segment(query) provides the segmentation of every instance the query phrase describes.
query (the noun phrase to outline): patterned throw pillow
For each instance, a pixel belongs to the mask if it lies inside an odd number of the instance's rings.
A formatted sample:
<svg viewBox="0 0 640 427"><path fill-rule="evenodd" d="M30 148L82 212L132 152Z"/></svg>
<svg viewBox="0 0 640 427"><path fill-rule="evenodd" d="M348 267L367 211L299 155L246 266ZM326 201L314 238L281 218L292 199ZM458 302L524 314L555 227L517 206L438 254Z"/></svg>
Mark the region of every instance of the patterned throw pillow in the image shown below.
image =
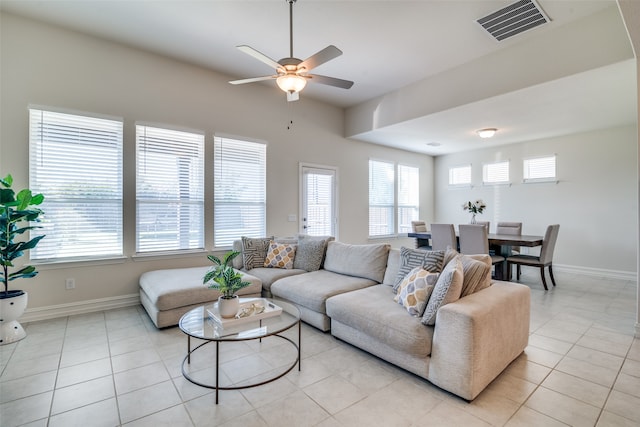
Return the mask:
<svg viewBox="0 0 640 427"><path fill-rule="evenodd" d="M263 267L270 242L274 239L274 237L266 238L250 238L242 236L242 252L244 268L248 270L259 267Z"/></svg>
<svg viewBox="0 0 640 427"><path fill-rule="evenodd" d="M483 260L478 260L476 255L473 256L459 255L459 258L462 264L463 270L463 284L461 293L461 297L469 295L487 287L485 284L487 280L487 275L490 285L491 259L489 255L484 255L484 257L488 258L488 262Z"/></svg>
<svg viewBox="0 0 640 427"><path fill-rule="evenodd" d="M461 261L456 257L450 262L446 266L440 275L431 296L430 297L422 318L422 323L431 326L435 325L437 311L441 307L449 303L454 302L459 299L461 294L463 281L463 270Z"/></svg>
<svg viewBox="0 0 640 427"><path fill-rule="evenodd" d="M400 250L400 266L392 289L394 293L397 293L400 283L413 268L420 266L430 272L440 272L442 269L442 264L444 257L444 251L427 251L402 247Z"/></svg>
<svg viewBox="0 0 640 427"><path fill-rule="evenodd" d="M421 267L416 267L403 279L399 287L399 291L394 300L406 308L410 315L417 317L422 316L430 296L437 281L439 274L429 272Z"/></svg>
<svg viewBox="0 0 640 427"><path fill-rule="evenodd" d="M298 240L298 246L294 263L294 268L309 271L307 272L320 270L325 255L329 237L317 237L305 235L299 235Z"/></svg>
<svg viewBox="0 0 640 427"><path fill-rule="evenodd" d="M264 267L276 268L293 269L294 261L296 254L296 245L290 244L278 243L271 240L267 254L264 261Z"/></svg>

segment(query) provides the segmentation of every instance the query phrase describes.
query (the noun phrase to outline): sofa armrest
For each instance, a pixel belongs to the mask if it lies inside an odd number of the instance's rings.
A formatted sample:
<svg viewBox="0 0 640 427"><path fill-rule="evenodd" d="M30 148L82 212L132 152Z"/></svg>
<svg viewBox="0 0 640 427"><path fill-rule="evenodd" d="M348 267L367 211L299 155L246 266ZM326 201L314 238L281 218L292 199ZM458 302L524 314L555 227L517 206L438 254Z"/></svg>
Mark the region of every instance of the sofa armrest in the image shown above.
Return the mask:
<svg viewBox="0 0 640 427"><path fill-rule="evenodd" d="M429 381L468 400L472 400L516 358L524 350L528 343L530 318L530 289L526 286L510 282L495 282L489 287L440 308L437 314L429 370Z"/></svg>

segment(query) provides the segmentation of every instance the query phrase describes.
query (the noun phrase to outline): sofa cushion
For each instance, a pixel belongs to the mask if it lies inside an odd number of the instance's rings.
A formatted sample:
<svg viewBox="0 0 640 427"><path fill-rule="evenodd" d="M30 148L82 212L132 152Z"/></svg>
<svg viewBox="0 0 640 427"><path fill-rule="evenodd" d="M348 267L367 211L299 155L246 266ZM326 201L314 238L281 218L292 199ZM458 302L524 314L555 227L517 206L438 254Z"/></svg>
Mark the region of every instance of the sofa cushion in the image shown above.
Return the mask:
<svg viewBox="0 0 640 427"><path fill-rule="evenodd" d="M194 304L211 302L217 299L219 295L219 291L209 288L202 283L205 273L209 270L209 266L204 267L182 268L150 271L142 274L139 281L139 285L147 296L151 304L155 305L161 311ZM243 280L251 282L251 285L241 289L237 294L241 296L260 293L262 288L261 280L255 276L243 273Z"/></svg>
<svg viewBox="0 0 640 427"><path fill-rule="evenodd" d="M307 272L305 270L297 269L284 269L272 268L260 267L252 269L250 274L261 280L262 284L262 289L266 291L265 295L270 296L271 289L271 285L278 280L283 278L297 275L302 274Z"/></svg>
<svg viewBox="0 0 640 427"><path fill-rule="evenodd" d="M298 246L296 256L294 262L294 268L301 269L308 271L315 271L321 268L325 255L328 242L333 237L326 236L320 237L304 235L299 235L298 240Z"/></svg>
<svg viewBox="0 0 640 427"><path fill-rule="evenodd" d="M390 245L386 244L378 244L356 245L333 241L328 243L327 251L324 266L325 270L336 273L368 279L381 283L385 273Z"/></svg>
<svg viewBox="0 0 640 427"><path fill-rule="evenodd" d="M421 317L425 309L428 300L433 290L438 278L439 274L430 272L419 266L410 271L400 284L398 292L394 300L407 309L410 315L417 317Z"/></svg>
<svg viewBox="0 0 640 427"><path fill-rule="evenodd" d="M430 297L421 322L426 325L435 325L436 315L439 308L445 305L458 300L461 294L463 282L463 273L462 262L456 257L447 264L440 275L433 291Z"/></svg>
<svg viewBox="0 0 640 427"><path fill-rule="evenodd" d="M413 249L402 247L400 250L400 266L393 287L393 291L397 293L399 284L404 278L413 268L421 266L430 272L441 272L443 265L443 261L445 253L444 251L428 251L417 249Z"/></svg>
<svg viewBox="0 0 640 427"><path fill-rule="evenodd" d="M264 261L264 267L273 268L277 268L292 269L294 265L294 259L296 255L296 251L297 245L293 244L278 243L274 241L271 241Z"/></svg>
<svg viewBox="0 0 640 427"><path fill-rule="evenodd" d="M384 278L382 283L389 286L393 286L394 283L397 276L400 265L400 249L390 249L388 257L387 266L385 273Z"/></svg>
<svg viewBox="0 0 640 427"><path fill-rule="evenodd" d="M272 284L270 291L274 296L279 297L317 312L326 313L326 308L325 303L328 297L374 285L376 281L364 278L344 275L335 273L327 270L319 270L292 277L288 277L278 280Z"/></svg>
<svg viewBox="0 0 640 427"><path fill-rule="evenodd" d="M242 236L242 254L244 267L247 271L257 267L263 267L264 263L270 243L273 239L273 237L267 238L251 238Z"/></svg>
<svg viewBox="0 0 640 427"><path fill-rule="evenodd" d="M397 350L418 357L425 357L430 356L434 327L422 325L420 318L408 316L406 310L401 306L393 301L394 295L390 286L376 285L352 292L346 293L332 297L327 302L327 314L335 321L348 325L376 341L380 341Z"/></svg>

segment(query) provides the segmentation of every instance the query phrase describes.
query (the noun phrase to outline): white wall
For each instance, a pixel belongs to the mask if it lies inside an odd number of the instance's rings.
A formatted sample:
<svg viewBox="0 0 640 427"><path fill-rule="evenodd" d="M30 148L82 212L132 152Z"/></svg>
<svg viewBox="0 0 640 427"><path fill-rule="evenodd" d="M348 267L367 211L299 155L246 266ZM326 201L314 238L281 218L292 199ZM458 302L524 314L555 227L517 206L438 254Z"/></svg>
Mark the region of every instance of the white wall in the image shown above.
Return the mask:
<svg viewBox="0 0 640 427"><path fill-rule="evenodd" d="M486 212L477 218L491 221L493 231L498 221L522 221L524 234L543 234L548 224L561 224L554 260L556 267L578 267L598 273L635 277L637 263L638 207L637 131L635 126L603 130L451 155L436 158L436 218L438 222L469 223L469 214L461 209L462 202L482 198L488 205ZM559 183L522 184L522 160L527 157L557 154L557 175ZM482 164L500 160L510 160L511 186L482 186ZM470 163L472 167L473 188L450 189L448 185L448 168Z"/></svg>
<svg viewBox="0 0 640 427"><path fill-rule="evenodd" d="M34 104L116 116L124 118L125 238L125 255L132 256L135 246L135 121L143 121L204 131L208 139L207 155L212 159L211 139L215 132L248 137L267 141L267 233L280 236L296 234L298 225L287 221L287 214L298 214L298 163L303 162L336 166L339 171L339 239L351 243L367 243L368 187L368 157L399 161L420 167L423 184L421 189L422 217L433 218L433 161L431 157L345 139L343 135L344 110L306 99L303 92L300 101L288 105L283 93L273 85L232 86L227 83L229 78L202 68L124 46L7 14L0 14L1 93L0 152L0 174L12 173L18 189L28 185L28 104ZM205 255L143 261L127 259L122 263L109 265L66 264L56 267L42 265L36 279L20 282L19 287L29 292L29 311L58 306L65 310L90 301L131 300L138 292L138 279L141 273L154 269L207 265ZM209 196L207 207L207 245L212 246L212 202ZM66 277L76 278L76 289L67 291L63 288ZM207 170L207 193L211 195L212 171ZM397 246L407 239L393 242ZM290 119L295 123L287 130Z"/></svg>

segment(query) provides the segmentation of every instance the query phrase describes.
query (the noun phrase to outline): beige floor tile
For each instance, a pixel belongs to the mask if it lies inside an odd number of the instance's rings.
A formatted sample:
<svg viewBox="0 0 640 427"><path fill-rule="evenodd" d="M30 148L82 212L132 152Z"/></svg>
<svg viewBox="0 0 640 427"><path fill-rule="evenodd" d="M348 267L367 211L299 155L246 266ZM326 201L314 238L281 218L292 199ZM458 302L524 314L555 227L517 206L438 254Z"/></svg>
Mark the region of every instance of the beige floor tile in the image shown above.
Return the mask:
<svg viewBox="0 0 640 427"><path fill-rule="evenodd" d="M46 392L1 404L0 405L0 413L2 417L2 427L12 427L21 425L48 417L53 395L53 392Z"/></svg>
<svg viewBox="0 0 640 427"><path fill-rule="evenodd" d="M599 427L637 427L638 425L637 421L634 421L629 419L607 411L603 411L600 417L596 426Z"/></svg>
<svg viewBox="0 0 640 427"><path fill-rule="evenodd" d="M214 393L210 393L195 399L185 402L185 406L191 418L196 426L208 427L214 425L219 425L231 420L239 418L255 410L239 391L220 391L219 403L215 405L215 397Z"/></svg>
<svg viewBox="0 0 640 427"><path fill-rule="evenodd" d="M105 358L94 361L75 365L59 369L56 384L56 388L61 388L93 379L111 375L111 361L109 358Z"/></svg>
<svg viewBox="0 0 640 427"><path fill-rule="evenodd" d="M115 397L113 385L113 380L111 376L106 376L101 378L91 380L55 390L51 412L54 415L84 406L93 403Z"/></svg>
<svg viewBox="0 0 640 427"><path fill-rule="evenodd" d="M483 420L461 409L446 402L442 402L429 412L426 416L419 420L414 420L411 426L422 427L441 427L445 426L476 427L487 427L491 425Z"/></svg>
<svg viewBox="0 0 640 427"><path fill-rule="evenodd" d="M500 394L490 390L485 390L470 403L461 400L457 401L460 408L481 419L492 425L502 425L515 414L521 404Z"/></svg>
<svg viewBox="0 0 640 427"><path fill-rule="evenodd" d="M376 396L370 396L340 411L333 416L341 425L357 427L361 426L366 427L376 425L394 427L409 427L412 423L412 414L396 408L391 405L382 405ZM415 415L416 419L419 416Z"/></svg>
<svg viewBox="0 0 640 427"><path fill-rule="evenodd" d="M528 361L551 368L555 367L560 360L562 359L563 355L550 351L538 348L534 346L530 345L525 348L525 354Z"/></svg>
<svg viewBox="0 0 640 427"><path fill-rule="evenodd" d="M60 355L55 354L35 359L24 360L19 358L9 360L5 368L0 377L0 381L5 381L30 376L55 370L57 370L60 359Z"/></svg>
<svg viewBox="0 0 640 427"><path fill-rule="evenodd" d="M565 427L568 425L555 419L529 408L523 405L505 425L505 427Z"/></svg>
<svg viewBox="0 0 640 427"><path fill-rule="evenodd" d="M617 356L597 350L576 345L567 354L567 356L576 359L591 363L591 364L611 369L618 370L624 361L624 357Z"/></svg>
<svg viewBox="0 0 640 427"><path fill-rule="evenodd" d="M625 373L625 374L640 378L640 361L631 360L627 359L623 364L621 372Z"/></svg>
<svg viewBox="0 0 640 427"><path fill-rule="evenodd" d="M542 386L581 401L597 407L602 407L607 399L610 389L601 385L558 371L554 371L548 376L542 384Z"/></svg>
<svg viewBox="0 0 640 427"><path fill-rule="evenodd" d="M181 427L191 427L194 425L184 405L177 405L136 420L123 425L129 427L156 427L160 426Z"/></svg>
<svg viewBox="0 0 640 427"><path fill-rule="evenodd" d="M330 416L327 412L302 391L298 391L274 402L256 409L259 414L270 426L291 427L295 427L314 426Z"/></svg>
<svg viewBox="0 0 640 427"><path fill-rule="evenodd" d="M540 384L553 369L529 361L524 357L520 356L506 368L505 372L516 377L520 378L535 384Z"/></svg>
<svg viewBox="0 0 640 427"><path fill-rule="evenodd" d="M261 418L257 411L252 411L248 413L232 419L219 425L221 427L268 427L267 423Z"/></svg>
<svg viewBox="0 0 640 427"><path fill-rule="evenodd" d="M578 427L584 426L585 427L594 425L600 412L599 408L577 400L565 395L543 387L539 387L525 404L527 407L570 425Z"/></svg>
<svg viewBox="0 0 640 427"><path fill-rule="evenodd" d="M120 425L118 410L115 398L111 398L106 400L101 401L56 415L52 416L49 423L49 427L89 426L94 427L115 427Z"/></svg>
<svg viewBox="0 0 640 427"><path fill-rule="evenodd" d="M259 408L262 406L278 400L285 396L293 393L299 389L285 377L279 379L261 386L241 390L242 395L252 404L254 408ZM250 381L254 382L261 379L265 379L272 374L268 373L264 376L260 376ZM225 396L223 391L221 394L221 399Z"/></svg>
<svg viewBox="0 0 640 427"><path fill-rule="evenodd" d="M296 367L285 376L289 380L298 387L303 388L328 377L332 375L332 371L314 357L303 359L301 366L303 368L299 371Z"/></svg>
<svg viewBox="0 0 640 427"><path fill-rule="evenodd" d="M66 344L61 357L60 364L61 367L66 367L101 359L110 357L108 344L106 342L85 347L76 348L68 351L67 350Z"/></svg>
<svg viewBox="0 0 640 427"><path fill-rule="evenodd" d="M560 354L564 355L570 350L573 345L575 341L565 341L541 335L536 334L531 335L529 339L529 345L546 350L554 352Z"/></svg>
<svg viewBox="0 0 640 427"><path fill-rule="evenodd" d="M112 363L112 368L114 373L122 372L131 369L155 363L160 361L160 357L153 347L139 350L111 357Z"/></svg>
<svg viewBox="0 0 640 427"><path fill-rule="evenodd" d="M166 381L170 379L169 375L162 361L151 364L118 373L113 375L117 394L120 395L152 385Z"/></svg>
<svg viewBox="0 0 640 427"><path fill-rule="evenodd" d="M615 381L618 371L616 370L595 365L591 363L569 357L565 357L556 367L556 370L602 385L606 387L611 387Z"/></svg>
<svg viewBox="0 0 640 427"><path fill-rule="evenodd" d="M15 400L53 390L55 385L56 377L56 371L49 371L49 372L21 378L0 382L0 404Z"/></svg>
<svg viewBox="0 0 640 427"><path fill-rule="evenodd" d="M517 403L522 403L531 395L538 385L506 373L503 373L488 386L483 393L490 392L507 398Z"/></svg>
<svg viewBox="0 0 640 427"><path fill-rule="evenodd" d="M181 399L171 381L165 381L165 382L157 384L125 394L118 395L118 403L121 421L125 423L144 417L182 403Z"/></svg>
<svg viewBox="0 0 640 427"><path fill-rule="evenodd" d="M325 410L330 414L334 414L346 408L363 399L366 395L354 385L338 375L333 375L304 388L305 393L311 397L316 402Z"/></svg>
<svg viewBox="0 0 640 427"><path fill-rule="evenodd" d="M627 353L631 343L623 343L615 342L593 336L584 335L580 340L578 340L576 344L585 347L590 348L621 357L625 357Z"/></svg>
<svg viewBox="0 0 640 427"><path fill-rule="evenodd" d="M373 361L369 361L355 368L341 371L339 375L354 385L359 389L367 394L371 394L389 385L398 379L397 370L391 370L384 365L376 363Z"/></svg>
<svg viewBox="0 0 640 427"><path fill-rule="evenodd" d="M636 338L633 342L628 353L628 358L636 361L640 361L640 339Z"/></svg>
<svg viewBox="0 0 640 427"><path fill-rule="evenodd" d="M615 383L613 388L618 391L629 394L636 397L640 398L640 377L632 376L621 372L618 376Z"/></svg>
<svg viewBox="0 0 640 427"><path fill-rule="evenodd" d="M604 408L608 411L621 416L632 420L640 424L640 398L615 390L613 390L610 395Z"/></svg>

